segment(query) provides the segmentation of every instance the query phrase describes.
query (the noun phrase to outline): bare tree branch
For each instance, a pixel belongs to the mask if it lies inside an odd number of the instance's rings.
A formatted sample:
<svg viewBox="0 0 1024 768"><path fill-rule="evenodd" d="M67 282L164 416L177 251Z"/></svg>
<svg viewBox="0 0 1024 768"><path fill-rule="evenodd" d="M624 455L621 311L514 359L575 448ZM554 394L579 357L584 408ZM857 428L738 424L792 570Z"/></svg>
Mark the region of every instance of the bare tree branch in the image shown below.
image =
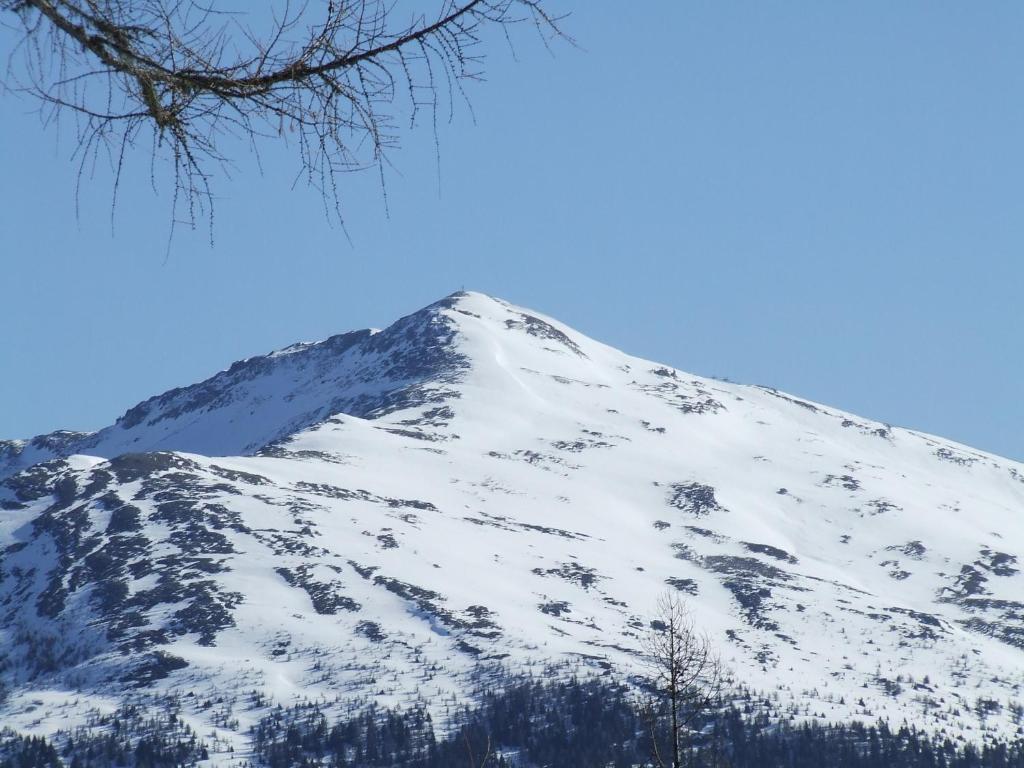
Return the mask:
<svg viewBox="0 0 1024 768"><path fill-rule="evenodd" d="M387 153L398 145L397 112L406 107L413 127L421 110L429 111L436 142L438 112L447 100L450 120L456 93L464 99L463 82L481 79L483 54L480 50L485 27L499 27L507 36L511 28L526 24L537 31L546 46L551 38L566 38L543 0L434 0L433 14L424 13L420 2L397 0L280 0L270 6L270 30L262 34L242 24L248 17L193 0L0 0L0 17L21 36L9 60L4 84L12 91L30 94L42 102L44 121L53 122L67 112L76 116L80 174L102 156L110 162L116 190L126 155L148 137L153 156L169 158L174 176L172 219L196 226L197 219L214 215L212 184L216 170L226 172L229 159L221 147L240 137L256 149L258 140L294 138L303 180L321 192L340 220L339 173L376 167L382 172Z"/></svg>

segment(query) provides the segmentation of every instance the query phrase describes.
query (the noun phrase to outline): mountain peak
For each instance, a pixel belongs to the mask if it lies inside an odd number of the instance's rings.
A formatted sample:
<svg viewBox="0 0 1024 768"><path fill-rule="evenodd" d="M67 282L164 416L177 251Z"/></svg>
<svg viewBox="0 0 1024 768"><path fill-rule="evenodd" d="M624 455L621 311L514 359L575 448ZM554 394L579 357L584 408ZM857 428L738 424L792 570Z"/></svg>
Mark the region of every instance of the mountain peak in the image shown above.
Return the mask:
<svg viewBox="0 0 1024 768"><path fill-rule="evenodd" d="M268 354L244 359L198 384L175 388L133 406L108 427L93 433L59 431L28 440L0 442L0 478L42 461L82 453L108 458L127 452L174 450L210 455L248 455L337 414L377 419L393 412L427 402L441 403L471 364L474 352L493 344L508 331L523 331L528 341L554 345L581 357L580 336L553 321L479 292L458 291L404 317L380 331L366 329L339 334L317 342L294 344Z"/></svg>

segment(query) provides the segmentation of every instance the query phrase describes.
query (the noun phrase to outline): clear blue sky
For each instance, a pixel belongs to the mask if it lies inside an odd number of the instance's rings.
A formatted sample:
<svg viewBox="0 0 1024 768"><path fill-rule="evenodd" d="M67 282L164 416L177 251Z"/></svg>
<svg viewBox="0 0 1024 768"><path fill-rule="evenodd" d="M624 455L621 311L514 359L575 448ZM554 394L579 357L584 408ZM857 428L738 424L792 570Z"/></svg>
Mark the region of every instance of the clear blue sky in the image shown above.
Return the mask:
<svg viewBox="0 0 1024 768"><path fill-rule="evenodd" d="M315 192L289 188L294 168L287 152L267 147L263 176L243 157L231 180L220 180L214 247L203 233L178 232L165 259L168 200L149 191L144 161L129 173L111 234L109 175L101 173L83 189L80 218L75 221L71 135L41 128L28 102L0 96L0 293L5 321L0 336L0 437L23 437L57 428L98 429L143 397L201 379L236 359L356 327L379 326L463 286L536 308L614 346L693 372L770 385L891 423L933 432L1015 458L1024 458L1024 258L1024 5L1019 2L724 2L720 0L638 3L578 2L567 25L582 49L556 48L556 57L525 43L515 63L502 45L492 47L487 83L471 88L476 125L464 110L440 132L440 186L430 130L409 134L388 175L389 219L373 175L349 178L343 191L351 241L327 223Z"/></svg>

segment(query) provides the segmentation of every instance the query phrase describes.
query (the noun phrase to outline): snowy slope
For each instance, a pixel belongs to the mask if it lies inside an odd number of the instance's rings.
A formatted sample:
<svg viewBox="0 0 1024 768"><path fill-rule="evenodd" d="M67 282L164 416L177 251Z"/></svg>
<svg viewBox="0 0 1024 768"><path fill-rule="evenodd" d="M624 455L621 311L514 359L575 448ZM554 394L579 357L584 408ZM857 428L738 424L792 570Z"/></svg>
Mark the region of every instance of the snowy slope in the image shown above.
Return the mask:
<svg viewBox="0 0 1024 768"><path fill-rule="evenodd" d="M0 592L5 722L40 730L131 696L191 696L190 718L244 751L244 729L264 711L255 690L280 703L318 696L330 701L441 702L499 664L518 671L566 662L627 675L636 669L635 648L660 590L682 590L738 682L794 705L801 716L912 722L970 737L1013 733L1024 672L1024 466L927 435L889 427L767 389L703 379L623 354L540 315L479 294L456 294L377 332L356 332L239 363L205 382L148 400L102 431L7 445L9 478L0 485ZM211 710L199 703L215 695L224 702Z"/></svg>

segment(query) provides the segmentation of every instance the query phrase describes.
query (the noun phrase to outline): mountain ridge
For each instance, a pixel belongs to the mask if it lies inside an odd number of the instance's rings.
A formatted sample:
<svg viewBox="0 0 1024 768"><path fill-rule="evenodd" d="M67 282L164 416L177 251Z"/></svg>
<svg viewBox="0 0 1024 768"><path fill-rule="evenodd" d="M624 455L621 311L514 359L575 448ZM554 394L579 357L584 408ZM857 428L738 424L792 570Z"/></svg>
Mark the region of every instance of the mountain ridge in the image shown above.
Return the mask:
<svg viewBox="0 0 1024 768"><path fill-rule="evenodd" d="M123 435L145 421L148 425L179 415L165 407L182 398L196 411L207 401L216 399L245 377L255 378L282 363L294 362L291 357L330 357L369 341L376 335L436 314L438 310L453 307L460 297L475 296L507 306L507 302L474 292L458 291L401 318L386 329L365 328L335 334L320 341L295 343L268 353L237 360L226 368L195 384L175 387L141 401L127 410L110 425L91 432L62 429L22 439L0 439L0 479L39 463L81 453L111 458L122 452L145 450L178 450L216 455L248 454L290 433L312 425L330 414L332 407L339 410L348 404L328 401L306 413L296 413L293 421L245 442L237 439L221 446L209 446L200 439L171 440L166 444L150 441L141 445L135 445L131 435ZM769 391L806 406L827 410L851 418L860 418L856 414L815 401L783 393L775 387L755 384L739 384ZM904 431L968 449L976 454L1020 464L1024 463L938 435L903 427ZM531 316L549 326L568 327L535 312ZM373 407L367 407L353 415L365 415L373 411ZM891 429L891 425L866 419L879 424L879 428ZM734 384L730 380L710 379Z"/></svg>
<svg viewBox="0 0 1024 768"><path fill-rule="evenodd" d="M318 342L299 343L262 355L246 358L196 384L173 388L132 406L111 425L90 433L61 430L24 440L0 441L0 477L5 477L39 462L81 453L112 458L120 453L154 450L178 450L216 455L247 454L346 408L361 416L387 405L375 400L374 395L394 397L402 387L401 375L411 377L404 386L414 385L416 360L403 362L395 353L403 339L422 322L428 325L438 316L436 310L453 301L451 296L398 320L383 331L364 329L337 334ZM301 401L272 420L272 424L246 430L245 407L262 406L275 394L273 387L287 384L288 376L299 391L311 388L316 378L331 378L331 384L350 393L344 403L325 396L313 404ZM234 405L234 413L225 414L229 419L222 427L242 431L243 436L232 435L221 441L206 434L189 433L187 424L173 429L150 429L157 434L138 436L138 426L153 428L165 421L180 422L182 417L217 414ZM361 393L353 385L366 376L352 357L386 358L391 355L391 371L374 371L375 381ZM442 360L430 360L429 356L420 365L443 364ZM285 393L293 400L298 393L293 387ZM353 400L362 394L364 402Z"/></svg>

